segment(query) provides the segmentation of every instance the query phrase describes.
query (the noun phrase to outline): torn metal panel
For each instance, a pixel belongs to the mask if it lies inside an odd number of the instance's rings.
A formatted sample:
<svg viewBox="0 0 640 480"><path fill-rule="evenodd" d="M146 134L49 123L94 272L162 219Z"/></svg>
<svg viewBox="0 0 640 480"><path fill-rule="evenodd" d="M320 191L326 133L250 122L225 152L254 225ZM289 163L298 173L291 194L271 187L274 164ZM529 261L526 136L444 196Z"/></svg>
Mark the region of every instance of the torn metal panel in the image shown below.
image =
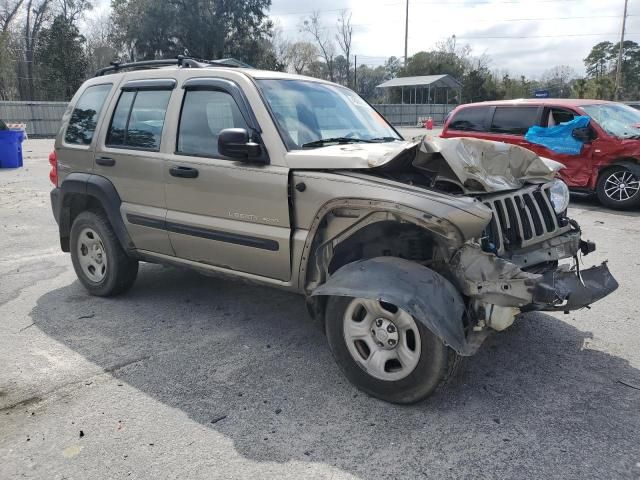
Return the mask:
<svg viewBox="0 0 640 480"><path fill-rule="evenodd" d="M483 302L506 307L520 307L531 303L536 284L542 277L541 275L525 272L517 265L485 251L477 244L469 242L458 251L451 261L450 270L459 288L464 295L474 298L482 299Z"/></svg>
<svg viewBox="0 0 640 480"><path fill-rule="evenodd" d="M463 294L475 300L503 307L516 307L525 310L568 311L582 308L603 298L617 289L618 285L605 264L585 270L570 269L568 264L541 274L537 274L524 271L517 265L494 255L483 251L477 244L467 243L456 253L450 265L451 273L455 282Z"/></svg>
<svg viewBox="0 0 640 480"><path fill-rule="evenodd" d="M562 166L559 162L541 158L531 151L516 145L472 138L460 138L444 139L424 136L419 147L413 164L416 168L433 172L437 180L453 182L461 187L468 194L493 192L518 189L527 183L537 184L551 181Z"/></svg>
<svg viewBox="0 0 640 480"><path fill-rule="evenodd" d="M553 311L570 311L585 307L607 296L618 288L618 283L609 271L607 263L603 262L600 266L596 266L579 272L570 270L548 272L538 284L534 293L533 302L538 310Z"/></svg>
<svg viewBox="0 0 640 480"><path fill-rule="evenodd" d="M394 257L379 257L350 263L340 268L322 285L313 290L311 296L332 295L371 299L390 303L406 311L428 328L448 345L461 355L471 355L476 351L480 343L466 338L463 322L465 307L463 299L456 287L438 273L414 262Z"/></svg>

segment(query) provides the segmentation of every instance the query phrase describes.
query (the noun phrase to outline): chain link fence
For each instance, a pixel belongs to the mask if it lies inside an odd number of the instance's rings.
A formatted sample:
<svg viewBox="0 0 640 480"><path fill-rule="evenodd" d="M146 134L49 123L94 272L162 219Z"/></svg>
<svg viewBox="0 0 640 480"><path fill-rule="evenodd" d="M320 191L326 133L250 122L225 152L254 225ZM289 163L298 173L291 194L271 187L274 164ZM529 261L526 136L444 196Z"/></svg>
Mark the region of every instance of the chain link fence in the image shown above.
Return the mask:
<svg viewBox="0 0 640 480"><path fill-rule="evenodd" d="M428 117L432 118L434 124L439 125L443 124L448 113L452 111L457 105L453 104L379 104L374 106L392 125L401 126L421 126Z"/></svg>

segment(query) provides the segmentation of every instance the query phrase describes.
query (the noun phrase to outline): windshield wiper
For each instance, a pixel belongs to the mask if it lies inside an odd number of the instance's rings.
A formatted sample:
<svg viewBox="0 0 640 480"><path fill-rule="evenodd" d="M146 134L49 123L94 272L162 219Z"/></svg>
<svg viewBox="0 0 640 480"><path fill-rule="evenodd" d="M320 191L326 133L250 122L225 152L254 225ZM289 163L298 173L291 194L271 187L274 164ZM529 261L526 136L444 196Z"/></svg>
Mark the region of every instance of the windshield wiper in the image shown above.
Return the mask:
<svg viewBox="0 0 640 480"><path fill-rule="evenodd" d="M371 140L361 139L357 138L345 137L335 137L331 138L321 139L315 141L309 142L302 145L303 148L308 147L320 147L332 143L344 144L353 143L375 143Z"/></svg>

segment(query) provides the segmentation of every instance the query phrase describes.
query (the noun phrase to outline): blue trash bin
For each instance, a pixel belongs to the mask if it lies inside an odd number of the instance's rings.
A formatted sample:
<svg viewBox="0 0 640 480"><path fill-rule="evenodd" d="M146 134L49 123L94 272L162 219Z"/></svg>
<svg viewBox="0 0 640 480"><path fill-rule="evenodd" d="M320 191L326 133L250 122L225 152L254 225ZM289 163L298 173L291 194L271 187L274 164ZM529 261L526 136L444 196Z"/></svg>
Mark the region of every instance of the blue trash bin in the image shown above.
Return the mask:
<svg viewBox="0 0 640 480"><path fill-rule="evenodd" d="M4 130L0 130L0 168L17 168L22 167L23 163L22 146L22 141L24 135L22 131Z"/></svg>

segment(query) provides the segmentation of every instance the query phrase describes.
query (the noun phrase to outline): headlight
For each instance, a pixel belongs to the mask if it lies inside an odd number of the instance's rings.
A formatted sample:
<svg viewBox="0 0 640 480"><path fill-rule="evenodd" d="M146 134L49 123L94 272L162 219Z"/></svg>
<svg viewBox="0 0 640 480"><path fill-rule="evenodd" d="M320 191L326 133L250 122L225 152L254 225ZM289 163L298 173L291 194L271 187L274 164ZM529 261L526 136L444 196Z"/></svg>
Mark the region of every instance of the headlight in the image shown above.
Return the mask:
<svg viewBox="0 0 640 480"><path fill-rule="evenodd" d="M569 204L569 200L570 196L568 187L563 181L559 180L554 180L549 190L550 196L550 200L556 213L560 213L564 212L567 208Z"/></svg>

